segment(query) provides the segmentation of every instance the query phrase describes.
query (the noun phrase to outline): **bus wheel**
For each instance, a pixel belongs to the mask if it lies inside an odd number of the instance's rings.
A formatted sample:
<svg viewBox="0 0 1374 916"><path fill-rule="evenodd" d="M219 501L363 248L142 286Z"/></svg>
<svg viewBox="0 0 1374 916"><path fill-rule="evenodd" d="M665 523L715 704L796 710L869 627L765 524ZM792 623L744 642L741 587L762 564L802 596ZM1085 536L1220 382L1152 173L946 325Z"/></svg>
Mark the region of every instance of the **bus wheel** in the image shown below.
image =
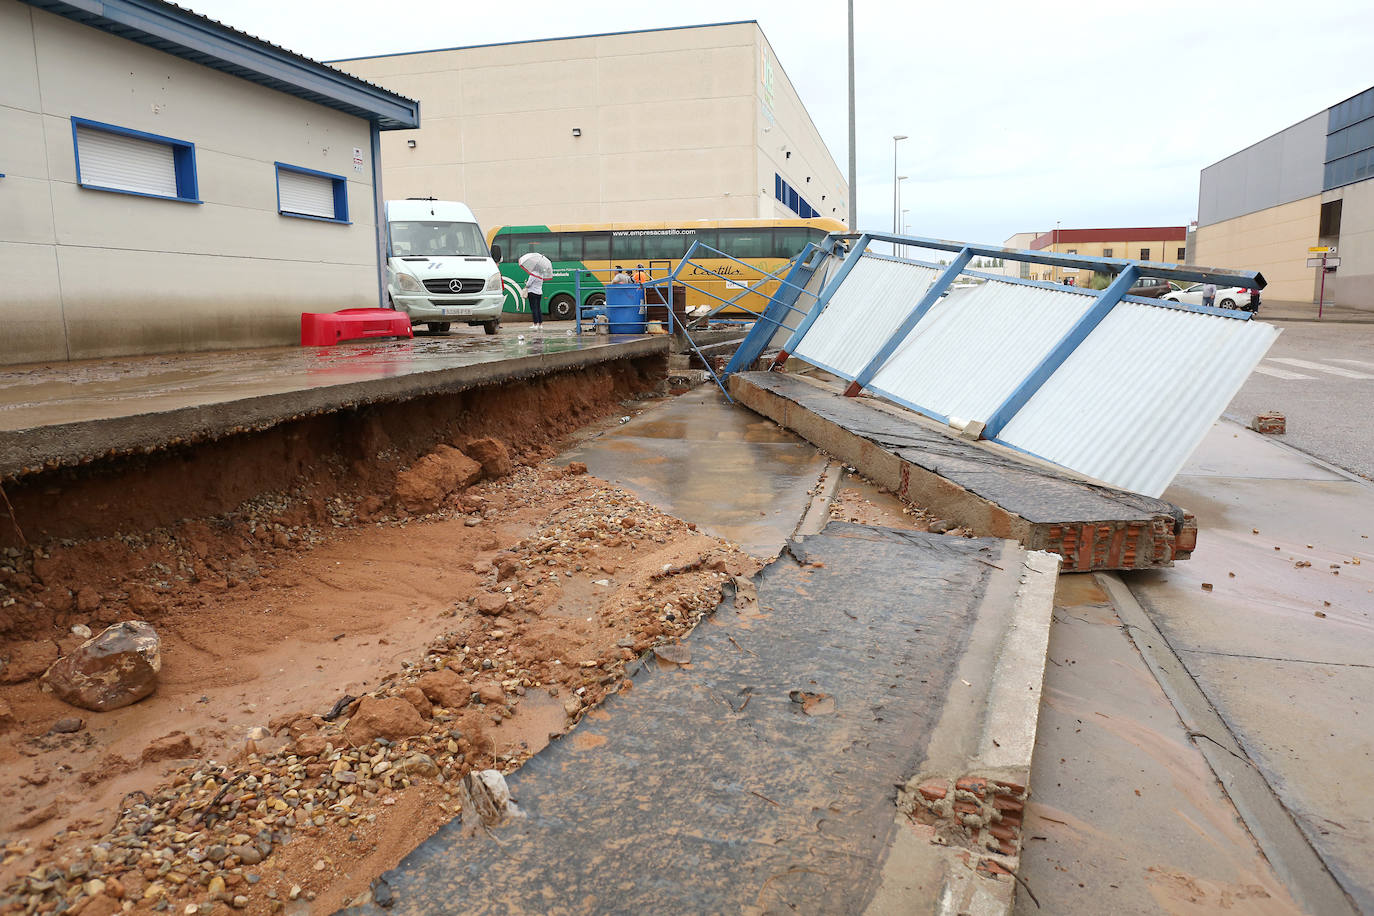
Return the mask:
<svg viewBox="0 0 1374 916"><path fill-rule="evenodd" d="M552 320L567 320L573 317L574 300L569 294L560 294L553 297L548 306L548 317Z"/></svg>
<svg viewBox="0 0 1374 916"><path fill-rule="evenodd" d="M586 305L593 308L604 308L606 300L604 293L594 293L587 298Z"/></svg>

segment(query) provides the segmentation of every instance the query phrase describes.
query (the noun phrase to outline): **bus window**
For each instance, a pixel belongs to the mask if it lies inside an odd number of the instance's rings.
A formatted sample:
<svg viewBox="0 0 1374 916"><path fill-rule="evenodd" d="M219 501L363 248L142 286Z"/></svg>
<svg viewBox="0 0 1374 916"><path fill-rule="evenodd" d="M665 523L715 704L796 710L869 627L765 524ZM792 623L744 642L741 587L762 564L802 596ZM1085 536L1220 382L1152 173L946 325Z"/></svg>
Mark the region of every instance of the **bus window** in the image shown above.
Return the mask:
<svg viewBox="0 0 1374 916"><path fill-rule="evenodd" d="M581 261L583 257L583 239L581 233L561 233L557 236L558 242L558 258L552 260L573 261Z"/></svg>
<svg viewBox="0 0 1374 916"><path fill-rule="evenodd" d="M583 235L583 249L582 260L587 261L609 261L611 257L610 250L611 238L609 233L588 233Z"/></svg>
<svg viewBox="0 0 1374 916"><path fill-rule="evenodd" d="M516 261L522 255L529 251L529 236L518 234L498 235L494 241L503 242L505 251L504 260L509 261Z"/></svg>
<svg viewBox="0 0 1374 916"><path fill-rule="evenodd" d="M794 228L778 228L774 230L774 247L773 256L778 258L789 259L800 253L812 236L812 230L806 227L796 227Z"/></svg>
<svg viewBox="0 0 1374 916"><path fill-rule="evenodd" d="M520 237L522 242L522 254L528 252L538 252L548 257L550 261L558 261L559 238L551 234L543 235L525 235Z"/></svg>
<svg viewBox="0 0 1374 916"><path fill-rule="evenodd" d="M627 263L632 262L639 263L645 260L643 236L618 235L612 239L612 260Z"/></svg>
<svg viewBox="0 0 1374 916"><path fill-rule="evenodd" d="M701 229L696 231L695 240L703 245L713 249L719 247L719 241L717 229ZM715 253L709 250L703 251L699 250L698 257L716 257Z"/></svg>
<svg viewBox="0 0 1374 916"><path fill-rule="evenodd" d="M773 256L772 230L767 228L758 229L719 229L720 249L727 254L737 258L767 258Z"/></svg>
<svg viewBox="0 0 1374 916"><path fill-rule="evenodd" d="M653 235L643 237L645 260L672 260L679 259L685 254L689 237L683 234L673 234L669 235Z"/></svg>

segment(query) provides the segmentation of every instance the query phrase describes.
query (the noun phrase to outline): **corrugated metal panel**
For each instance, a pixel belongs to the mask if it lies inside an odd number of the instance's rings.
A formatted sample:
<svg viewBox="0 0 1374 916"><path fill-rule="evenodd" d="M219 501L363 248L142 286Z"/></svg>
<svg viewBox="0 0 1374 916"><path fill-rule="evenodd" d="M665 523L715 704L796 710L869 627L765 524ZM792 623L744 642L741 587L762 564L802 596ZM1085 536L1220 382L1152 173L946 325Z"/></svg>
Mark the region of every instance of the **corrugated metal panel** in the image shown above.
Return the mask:
<svg viewBox="0 0 1374 916"><path fill-rule="evenodd" d="M78 125L76 129L80 167L80 180L82 184L146 194L170 197L178 196L177 182L173 147L167 144Z"/></svg>
<svg viewBox="0 0 1374 916"><path fill-rule="evenodd" d="M870 388L947 417L984 421L1002 403L1096 299L1091 294L1052 290L1001 281L990 281L977 287L954 290L928 313L873 379Z"/></svg>
<svg viewBox="0 0 1374 916"><path fill-rule="evenodd" d="M1160 496L1279 333L1271 325L1131 303L1118 304L1008 424L998 438L1008 444L1113 485L1152 496Z"/></svg>
<svg viewBox="0 0 1374 916"><path fill-rule="evenodd" d="M796 350L795 355L804 360L813 360L852 377L860 371L916 303L938 274L934 269L864 255L850 272Z"/></svg>
<svg viewBox="0 0 1374 916"><path fill-rule="evenodd" d="M284 212L322 217L332 219L336 218L333 183L331 179L320 176L301 173L285 169L278 169L279 207Z"/></svg>

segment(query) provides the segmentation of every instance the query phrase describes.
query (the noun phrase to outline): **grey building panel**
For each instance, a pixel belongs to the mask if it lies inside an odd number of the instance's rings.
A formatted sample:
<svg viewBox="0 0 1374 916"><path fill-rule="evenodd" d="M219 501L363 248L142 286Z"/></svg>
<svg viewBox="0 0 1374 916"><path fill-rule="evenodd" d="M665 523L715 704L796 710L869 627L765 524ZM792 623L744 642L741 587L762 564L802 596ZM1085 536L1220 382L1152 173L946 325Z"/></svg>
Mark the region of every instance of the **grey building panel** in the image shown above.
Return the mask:
<svg viewBox="0 0 1374 916"><path fill-rule="evenodd" d="M1201 172L1198 219L1201 227L1319 194L1322 189L1328 115L1324 110L1206 168Z"/></svg>

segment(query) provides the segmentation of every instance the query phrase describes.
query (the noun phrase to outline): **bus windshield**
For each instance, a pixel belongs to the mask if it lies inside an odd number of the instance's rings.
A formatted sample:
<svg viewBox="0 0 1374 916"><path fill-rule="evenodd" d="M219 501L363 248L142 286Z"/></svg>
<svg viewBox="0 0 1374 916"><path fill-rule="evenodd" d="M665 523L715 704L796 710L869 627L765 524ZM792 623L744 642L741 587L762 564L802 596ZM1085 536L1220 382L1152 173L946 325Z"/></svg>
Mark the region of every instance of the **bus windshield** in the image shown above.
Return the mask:
<svg viewBox="0 0 1374 916"><path fill-rule="evenodd" d="M392 221L390 225L392 255L397 257L488 256L488 250L480 229L476 223L439 221Z"/></svg>

